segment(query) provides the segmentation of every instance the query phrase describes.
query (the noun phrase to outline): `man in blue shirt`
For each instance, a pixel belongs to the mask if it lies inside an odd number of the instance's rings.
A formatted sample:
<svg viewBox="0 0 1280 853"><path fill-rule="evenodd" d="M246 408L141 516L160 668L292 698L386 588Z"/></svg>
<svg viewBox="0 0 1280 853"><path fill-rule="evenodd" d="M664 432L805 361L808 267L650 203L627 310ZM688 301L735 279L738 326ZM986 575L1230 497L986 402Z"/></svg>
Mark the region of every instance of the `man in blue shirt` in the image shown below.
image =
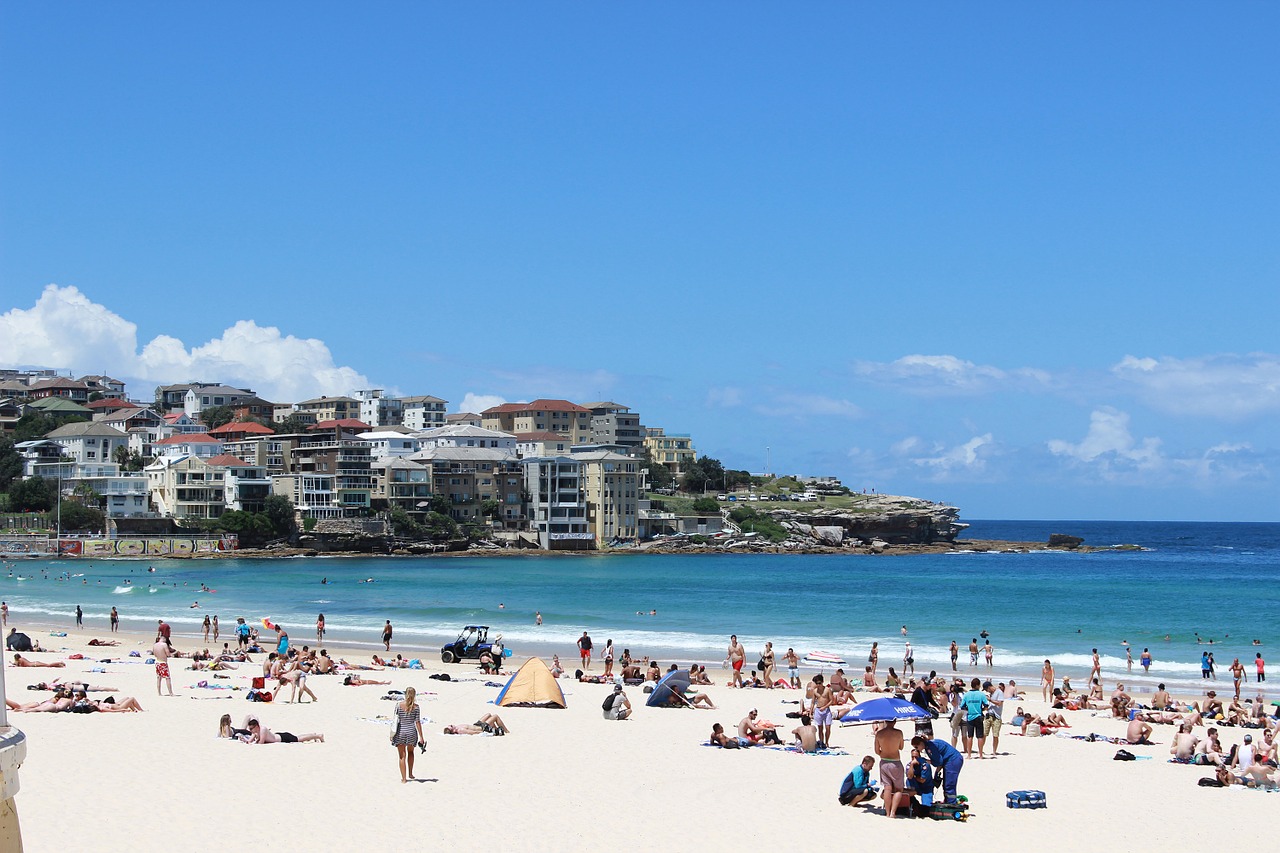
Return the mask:
<svg viewBox="0 0 1280 853"><path fill-rule="evenodd" d="M962 695L961 704L965 711L965 720L963 728L963 739L966 758L972 758L973 743L976 738L978 742L978 755L980 759L984 757L985 737L984 717L986 709L991 703L982 688L980 679L976 677L971 680L970 690Z"/></svg>
<svg viewBox="0 0 1280 853"><path fill-rule="evenodd" d="M920 736L912 738L912 746L925 752L931 762L943 776L943 783L945 802L955 802L957 798L957 789L958 777L964 762L963 756L945 740L939 739L930 740Z"/></svg>
<svg viewBox="0 0 1280 853"><path fill-rule="evenodd" d="M839 795L839 802L843 805L857 805L875 800L876 794L874 787L875 783L870 777L870 773L875 763L874 757L867 755L862 761L843 781Z"/></svg>

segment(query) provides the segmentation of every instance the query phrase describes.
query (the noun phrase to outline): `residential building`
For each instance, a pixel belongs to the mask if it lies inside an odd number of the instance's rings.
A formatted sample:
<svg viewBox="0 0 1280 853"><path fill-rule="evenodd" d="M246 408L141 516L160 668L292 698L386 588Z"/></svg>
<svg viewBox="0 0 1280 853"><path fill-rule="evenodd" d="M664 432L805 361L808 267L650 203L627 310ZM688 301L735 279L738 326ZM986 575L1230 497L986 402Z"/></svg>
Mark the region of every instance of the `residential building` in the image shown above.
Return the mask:
<svg viewBox="0 0 1280 853"><path fill-rule="evenodd" d="M135 428L156 428L165 424L163 417L151 408L133 407L135 408L122 408L99 417L95 416L95 421L121 430L127 433Z"/></svg>
<svg viewBox="0 0 1280 853"><path fill-rule="evenodd" d="M103 375L88 375L80 377L79 381L84 383L89 389L91 395L96 393L104 399L125 399L125 382Z"/></svg>
<svg viewBox="0 0 1280 853"><path fill-rule="evenodd" d="M399 425L403 423L403 401L398 398L386 396L382 389L364 389L356 392L355 396L359 401L359 407L358 418L374 427Z"/></svg>
<svg viewBox="0 0 1280 853"><path fill-rule="evenodd" d="M84 404L92 412L94 420L99 420L106 415L128 408L140 408L139 404L120 398L105 397Z"/></svg>
<svg viewBox="0 0 1280 853"><path fill-rule="evenodd" d="M313 417L317 424L324 421L358 419L360 414L360 401L348 396L337 396L331 397L324 396L317 398L296 403L295 409L298 414Z"/></svg>
<svg viewBox="0 0 1280 853"><path fill-rule="evenodd" d="M23 404L11 397L0 397L0 434L11 434L14 430L18 421L22 417L24 409Z"/></svg>
<svg viewBox="0 0 1280 853"><path fill-rule="evenodd" d="M638 514L640 491L640 459L606 450L575 451L571 457L581 462L587 506L587 521L598 548L626 542L633 542L639 537Z"/></svg>
<svg viewBox="0 0 1280 853"><path fill-rule="evenodd" d="M265 508L265 499L271 495L272 485L264 466L250 464L233 455L223 453L206 461L212 474L221 468L223 478L226 509L250 512L262 512Z"/></svg>
<svg viewBox="0 0 1280 853"><path fill-rule="evenodd" d="M572 444L567 437L558 433L547 431L520 433L515 436L517 454L523 458L550 457L569 454Z"/></svg>
<svg viewBox="0 0 1280 853"><path fill-rule="evenodd" d="M273 422L275 406L276 405L255 395L247 399L242 400L230 406L234 419L238 421L257 421L265 423Z"/></svg>
<svg viewBox="0 0 1280 853"><path fill-rule="evenodd" d="M9 393L9 390L15 387L24 390L39 381L58 377L58 371L51 369L0 369L0 387L5 389L4 393Z"/></svg>
<svg viewBox="0 0 1280 853"><path fill-rule="evenodd" d="M183 434L198 434L207 432L204 426L184 412L171 412L163 416L166 425L176 433Z"/></svg>
<svg viewBox="0 0 1280 853"><path fill-rule="evenodd" d="M88 419L92 417L92 410L81 404L66 397L58 396L49 396L31 401L26 406L25 411L33 411L56 418L63 419L76 417Z"/></svg>
<svg viewBox="0 0 1280 853"><path fill-rule="evenodd" d="M722 532L724 520L721 513L697 513L679 514L668 510L659 503L641 499L638 504L639 537L644 541L662 535L697 535L714 536Z"/></svg>
<svg viewBox="0 0 1280 853"><path fill-rule="evenodd" d="M591 410L591 436L588 443L602 445L617 445L626 449L622 452L632 455L638 455L644 445L645 437L639 413L632 413L628 407L612 402L600 401L584 403L585 407Z"/></svg>
<svg viewBox="0 0 1280 853"><path fill-rule="evenodd" d="M487 501L497 501L501 506L499 513L503 527L520 528L523 518L523 475L520 462L512 449L472 447L430 447L417 452L410 459L430 469L432 494L447 497L451 504L450 516L460 522L482 523L484 519L483 504Z"/></svg>
<svg viewBox="0 0 1280 853"><path fill-rule="evenodd" d="M528 403L509 403L487 409L482 414L482 423L485 428L514 434L549 431L562 435L573 444L588 444L591 439L591 410L565 400L551 399L539 399Z"/></svg>
<svg viewBox="0 0 1280 853"><path fill-rule="evenodd" d="M401 400L403 409L402 420L403 425L417 431L429 430L445 425L447 401L436 397L424 395L405 397Z"/></svg>
<svg viewBox="0 0 1280 853"><path fill-rule="evenodd" d="M173 518L210 519L221 517L226 508L225 468L209 464L211 459L190 455L168 455L157 458L144 469L153 506L160 515Z"/></svg>
<svg viewBox="0 0 1280 853"><path fill-rule="evenodd" d="M92 389L84 382L68 378L57 377L36 381L27 388L27 398L37 400L52 397L61 397L83 405L87 402Z"/></svg>
<svg viewBox="0 0 1280 853"><path fill-rule="evenodd" d="M13 446L23 461L23 477L33 476L37 466L47 463L57 463L61 461L73 461L67 453L63 445L53 440L45 438L18 442Z"/></svg>
<svg viewBox="0 0 1280 853"><path fill-rule="evenodd" d="M446 414L445 419L445 425L463 425L479 427L483 426L481 414L469 412Z"/></svg>
<svg viewBox="0 0 1280 853"><path fill-rule="evenodd" d="M63 425L49 432L44 438L55 441L64 448L64 454L76 462L85 463L113 462L113 452L120 447L127 447L128 437L125 432L110 426L93 422L78 422Z"/></svg>
<svg viewBox="0 0 1280 853"><path fill-rule="evenodd" d="M371 451L369 443L357 438L358 433L368 431L368 425L352 419L324 421L312 427L305 439L293 444L286 462L286 474L273 477L273 487L277 493L293 493L295 506L305 517L330 518L361 514L370 510L373 485L371 470Z"/></svg>
<svg viewBox="0 0 1280 853"><path fill-rule="evenodd" d="M373 482L372 504L375 509L386 509L398 507L416 518L422 518L429 509L428 504L432 495L430 467L401 456L384 456L373 460L371 467Z"/></svg>
<svg viewBox="0 0 1280 853"><path fill-rule="evenodd" d="M192 456L207 460L224 452L223 443L210 435L202 433L179 433L152 443L153 454L156 458Z"/></svg>
<svg viewBox="0 0 1280 853"><path fill-rule="evenodd" d="M514 453L516 448L516 437L510 434L485 428L461 425L449 425L423 431L416 435L422 448L451 447L480 447L505 450Z"/></svg>
<svg viewBox="0 0 1280 853"><path fill-rule="evenodd" d="M48 478L59 478L62 494L73 494L80 485L86 486L102 497L102 508L108 517L134 517L151 515L148 497L148 480L143 473L123 472L119 464L108 462L88 463L61 461L37 463L33 465L32 475Z"/></svg>
<svg viewBox="0 0 1280 853"><path fill-rule="evenodd" d="M272 408L272 421L276 423L281 423L295 417L302 422L311 423L315 423L316 419L313 414L302 415L297 411L296 404L290 403L277 403Z"/></svg>
<svg viewBox="0 0 1280 853"><path fill-rule="evenodd" d="M530 528L536 533L541 548L548 550L565 550L588 549L594 546L595 537L589 528L587 518L587 503L582 461L568 456L527 457L521 461L528 498L526 506Z"/></svg>
<svg viewBox="0 0 1280 853"><path fill-rule="evenodd" d="M128 445L129 451L144 459L152 459L156 454L155 443L177 434L175 429L166 423L156 427L141 427L130 430L128 434Z"/></svg>
<svg viewBox="0 0 1280 853"><path fill-rule="evenodd" d="M385 429L374 429L367 432L359 433L357 437L369 443L373 460L381 460L389 458L408 457L422 448L415 434Z"/></svg>
<svg viewBox="0 0 1280 853"><path fill-rule="evenodd" d="M645 428L644 446L649 452L652 461L667 465L675 476L683 474L689 464L698 459L690 434L668 434L660 427Z"/></svg>
<svg viewBox="0 0 1280 853"><path fill-rule="evenodd" d="M208 431L208 435L226 443L241 441L247 438L268 436L276 434L274 430L256 421L232 421Z"/></svg>
<svg viewBox="0 0 1280 853"><path fill-rule="evenodd" d="M196 420L200 420L201 411L213 407L235 407L243 404L252 399L259 399L252 390L235 388L219 384L201 384L189 388L184 397L183 408L187 415Z"/></svg>

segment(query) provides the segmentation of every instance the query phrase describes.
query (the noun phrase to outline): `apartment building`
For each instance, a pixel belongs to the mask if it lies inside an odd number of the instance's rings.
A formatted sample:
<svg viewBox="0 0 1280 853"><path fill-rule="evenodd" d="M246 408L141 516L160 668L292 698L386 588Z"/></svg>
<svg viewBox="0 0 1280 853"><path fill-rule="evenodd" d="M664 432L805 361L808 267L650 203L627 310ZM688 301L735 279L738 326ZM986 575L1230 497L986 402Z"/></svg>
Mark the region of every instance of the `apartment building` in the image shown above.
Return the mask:
<svg viewBox="0 0 1280 853"><path fill-rule="evenodd" d="M590 450L583 452L574 452L571 457L581 463L587 507L587 521L598 548L634 541L639 537L638 514L640 494L640 459L606 450Z"/></svg>
<svg viewBox="0 0 1280 853"><path fill-rule="evenodd" d="M528 498L526 508L530 528L538 537L539 547L548 550L571 550L588 549L594 546L595 538L589 527L587 516L587 502L582 460L567 456L528 457L521 461Z"/></svg>
<svg viewBox="0 0 1280 853"><path fill-rule="evenodd" d="M417 438L423 449L441 447L477 447L506 450L514 453L516 449L516 437L508 433L479 427L460 425L448 425L418 433Z"/></svg>
<svg viewBox="0 0 1280 853"><path fill-rule="evenodd" d="M85 463L81 462L56 461L34 463L29 475L60 480L63 495L73 493L79 485L86 486L102 497L104 513L110 517L131 517L146 516L150 514L147 479L142 473L123 472L119 464L108 462Z"/></svg>
<svg viewBox="0 0 1280 853"><path fill-rule="evenodd" d="M408 457L421 449L421 444L416 434L409 432L403 432L398 429L385 429L375 428L369 431L357 434L358 438L369 443L373 460Z"/></svg>
<svg viewBox="0 0 1280 853"><path fill-rule="evenodd" d="M128 446L128 437L126 433L113 427L93 422L78 422L63 425L47 433L45 438L56 442L62 446L64 454L77 462L84 463L112 462L115 449Z"/></svg>
<svg viewBox="0 0 1280 853"><path fill-rule="evenodd" d="M323 396L318 398L303 401L296 404L294 408L298 414L304 416L309 420L313 419L316 424L326 421L359 420L361 406L360 401L354 398L345 396L337 396L331 397Z"/></svg>
<svg viewBox="0 0 1280 853"><path fill-rule="evenodd" d="M644 433L639 414L631 412L630 408L614 402L600 401L584 403L584 406L591 411L591 437L587 443L598 445L612 445L624 448L624 452L631 455L638 455L644 445Z"/></svg>
<svg viewBox="0 0 1280 853"><path fill-rule="evenodd" d="M537 432L553 432L563 436L572 444L586 444L591 442L591 410L565 400L551 399L540 399L527 403L508 403L485 410L481 415L484 428L514 434Z"/></svg>
<svg viewBox="0 0 1280 853"><path fill-rule="evenodd" d="M513 450L482 447L449 447L427 447L409 458L428 468L431 475L431 494L447 497L451 504L451 517L460 522L483 523L483 504L491 499L501 505L499 515L503 526L514 529L523 525L523 469Z"/></svg>
<svg viewBox="0 0 1280 853"><path fill-rule="evenodd" d="M106 399L124 399L126 384L122 381L103 375L86 375L78 379L88 387L91 395L97 394Z"/></svg>
<svg viewBox="0 0 1280 853"><path fill-rule="evenodd" d="M331 518L363 514L370 509L373 489L370 445L356 436L367 429L367 425L353 419L343 421L327 421L312 427L310 432L296 441L285 441L291 446L285 464L285 474L272 476L274 493L289 495L303 517Z"/></svg>
<svg viewBox="0 0 1280 853"><path fill-rule="evenodd" d="M372 427L394 426L403 424L403 401L399 398L386 396L384 389L366 389L355 392L355 396L359 403L358 418Z"/></svg>
<svg viewBox="0 0 1280 853"><path fill-rule="evenodd" d="M677 477L684 473L686 466L698 458L690 434L668 434L660 427L645 428L644 445L648 450L653 461L667 465Z"/></svg>
<svg viewBox="0 0 1280 853"><path fill-rule="evenodd" d="M250 512L262 512L265 508L265 502L272 492L272 485L264 466L251 464L233 455L224 453L207 460L211 473L222 472L226 510L234 510Z"/></svg>
<svg viewBox="0 0 1280 853"><path fill-rule="evenodd" d="M104 414L100 417L95 415L95 421L121 430L126 433L139 428L157 428L165 424L162 416L151 408L134 407L132 408L123 408Z"/></svg>
<svg viewBox="0 0 1280 853"><path fill-rule="evenodd" d="M155 458L193 456L208 460L224 452L224 446L221 441L205 433L179 433L152 443L152 448Z"/></svg>
<svg viewBox="0 0 1280 853"><path fill-rule="evenodd" d="M160 515L180 519L211 519L220 517L226 508L225 475L224 469L210 465L209 459L191 455L160 456L144 468L152 505Z"/></svg>
<svg viewBox="0 0 1280 853"><path fill-rule="evenodd" d="M429 510L428 504L432 496L431 471L429 467L401 456L384 456L373 459L371 466L373 481L372 505L375 510L389 509L398 507L417 519L421 519Z"/></svg>
<svg viewBox="0 0 1280 853"><path fill-rule="evenodd" d="M407 427L416 431L427 430L445 426L447 400L427 395L420 395L401 398L402 410L402 424Z"/></svg>
<svg viewBox="0 0 1280 853"><path fill-rule="evenodd" d="M82 381L59 377L35 381L26 390L26 396L32 400L37 400L52 397L61 397L80 404L86 404L92 390L88 384Z"/></svg>
<svg viewBox="0 0 1280 853"><path fill-rule="evenodd" d="M446 414L445 419L445 425L463 425L479 427L483 426L483 420L481 415L477 413L467 412Z"/></svg>
<svg viewBox="0 0 1280 853"><path fill-rule="evenodd" d="M569 454L572 444L566 437L558 433L547 431L542 432L520 433L515 436L517 454L523 458L531 458L559 456Z"/></svg>

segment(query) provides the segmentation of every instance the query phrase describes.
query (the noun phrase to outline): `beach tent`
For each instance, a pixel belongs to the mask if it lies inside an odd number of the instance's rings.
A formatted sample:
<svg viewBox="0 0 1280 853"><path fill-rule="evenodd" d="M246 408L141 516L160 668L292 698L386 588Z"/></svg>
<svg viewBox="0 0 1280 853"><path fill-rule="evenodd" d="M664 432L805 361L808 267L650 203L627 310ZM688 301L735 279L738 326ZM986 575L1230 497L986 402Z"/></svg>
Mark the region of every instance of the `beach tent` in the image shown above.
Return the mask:
<svg viewBox="0 0 1280 853"><path fill-rule="evenodd" d="M646 706L661 707L676 707L667 704L672 694L677 693L682 696L686 694L690 684L689 672L683 670L674 670L669 672L655 685L646 702ZM687 703L680 703L682 706Z"/></svg>
<svg viewBox="0 0 1280 853"><path fill-rule="evenodd" d="M512 675L495 700L495 704L501 706L533 706L566 708L567 704L562 690L546 664L539 658L535 657L528 660Z"/></svg>

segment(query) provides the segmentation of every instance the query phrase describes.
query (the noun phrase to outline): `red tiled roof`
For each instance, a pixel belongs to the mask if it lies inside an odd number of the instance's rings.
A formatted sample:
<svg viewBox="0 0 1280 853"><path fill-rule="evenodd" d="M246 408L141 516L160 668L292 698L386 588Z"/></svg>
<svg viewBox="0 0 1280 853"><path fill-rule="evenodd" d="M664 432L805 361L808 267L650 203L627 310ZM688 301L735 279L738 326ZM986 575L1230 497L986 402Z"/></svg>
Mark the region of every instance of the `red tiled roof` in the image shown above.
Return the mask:
<svg viewBox="0 0 1280 853"><path fill-rule="evenodd" d="M249 464L241 459L231 454L223 453L206 460L207 464L213 466L229 467L233 466L240 467L245 467Z"/></svg>
<svg viewBox="0 0 1280 853"><path fill-rule="evenodd" d="M87 408L97 410L115 410L127 408L141 408L138 404L126 400L109 398L102 398L85 404Z"/></svg>
<svg viewBox="0 0 1280 853"><path fill-rule="evenodd" d="M75 380L64 378L51 378L36 382L30 386L30 390L36 390L60 388L81 389L88 390L89 386L86 383Z"/></svg>
<svg viewBox="0 0 1280 853"><path fill-rule="evenodd" d="M358 429L364 431L372 429L370 425L356 419L349 419L330 420L322 421L308 427L309 430L329 430L337 428L352 430Z"/></svg>
<svg viewBox="0 0 1280 853"><path fill-rule="evenodd" d="M264 425L251 421L246 422L230 422L214 429L209 430L208 434L214 436L228 434L273 434L274 430Z"/></svg>
<svg viewBox="0 0 1280 853"><path fill-rule="evenodd" d="M515 433L516 442L545 441L551 440L556 441L567 441L570 437L549 431L533 431L535 432Z"/></svg>
<svg viewBox="0 0 1280 853"><path fill-rule="evenodd" d="M153 443L159 445L177 445L189 443L221 443L216 439L207 434L196 434L179 434Z"/></svg>
<svg viewBox="0 0 1280 853"><path fill-rule="evenodd" d="M185 412L178 412L166 414L163 417L166 422L173 423L185 416Z"/></svg>
<svg viewBox="0 0 1280 853"><path fill-rule="evenodd" d="M529 411L560 411L589 412L590 410L566 400L556 399L538 399L528 403L509 403L486 409L482 414L487 415L491 414L510 413Z"/></svg>

